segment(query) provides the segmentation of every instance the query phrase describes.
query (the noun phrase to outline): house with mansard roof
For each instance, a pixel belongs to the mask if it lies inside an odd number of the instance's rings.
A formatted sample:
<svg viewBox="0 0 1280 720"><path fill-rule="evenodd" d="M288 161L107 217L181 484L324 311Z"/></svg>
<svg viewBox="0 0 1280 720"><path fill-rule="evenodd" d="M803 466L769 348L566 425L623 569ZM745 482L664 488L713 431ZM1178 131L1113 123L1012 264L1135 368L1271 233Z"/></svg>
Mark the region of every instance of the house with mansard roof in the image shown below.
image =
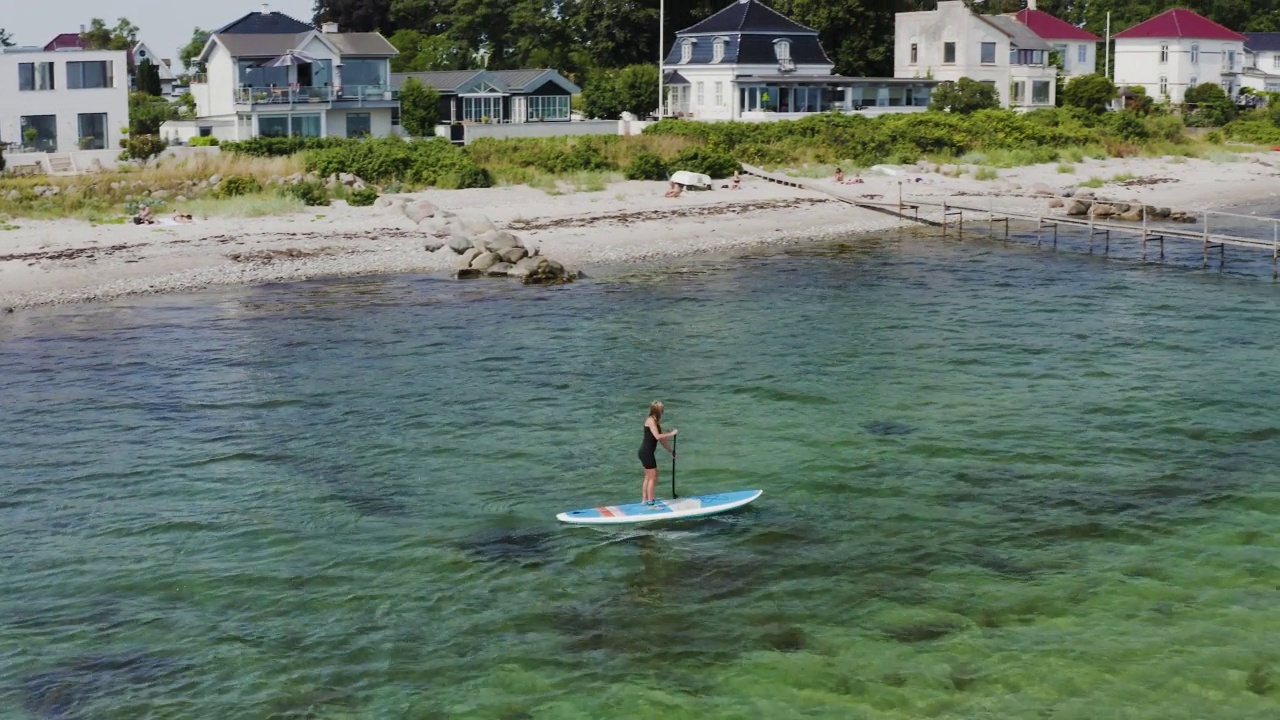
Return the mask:
<svg viewBox="0 0 1280 720"><path fill-rule="evenodd" d="M399 53L381 34L374 32L343 32L336 23L326 23L317 28L279 12L262 11L251 12L213 31L196 61L205 63L206 73L194 78L190 89L197 103L197 120L166 125L182 135L212 135L225 140L241 140L259 136L386 136L394 133L400 105L391 84L390 59Z"/></svg>
<svg viewBox="0 0 1280 720"><path fill-rule="evenodd" d="M1206 82L1219 84L1230 97L1234 97L1240 88L1244 62L1246 37L1188 9L1174 8L1114 35L1114 82L1119 86L1141 86L1155 99L1167 98L1172 103L1182 103L1186 90Z"/></svg>
<svg viewBox="0 0 1280 720"><path fill-rule="evenodd" d="M662 65L663 79L662 116L705 120L764 120L798 117L817 112L840 111L865 113L914 111L926 109L936 82L927 78L850 78L833 73L834 65L820 43L817 31L794 21L757 0L736 0L712 16L679 31Z"/></svg>
<svg viewBox="0 0 1280 720"><path fill-rule="evenodd" d="M1245 32L1245 64L1241 71L1240 82L1242 87L1247 87L1259 92L1280 92L1280 32Z"/></svg>

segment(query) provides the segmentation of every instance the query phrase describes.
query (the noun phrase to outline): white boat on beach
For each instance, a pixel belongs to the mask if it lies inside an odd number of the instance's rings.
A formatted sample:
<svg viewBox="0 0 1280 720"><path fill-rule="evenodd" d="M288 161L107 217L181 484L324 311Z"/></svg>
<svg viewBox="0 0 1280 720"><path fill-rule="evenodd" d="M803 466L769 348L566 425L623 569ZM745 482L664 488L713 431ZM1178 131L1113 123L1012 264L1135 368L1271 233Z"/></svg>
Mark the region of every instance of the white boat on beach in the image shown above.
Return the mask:
<svg viewBox="0 0 1280 720"><path fill-rule="evenodd" d="M670 181L688 187L703 187L710 188L713 180L707 175L685 171L676 171L670 175Z"/></svg>

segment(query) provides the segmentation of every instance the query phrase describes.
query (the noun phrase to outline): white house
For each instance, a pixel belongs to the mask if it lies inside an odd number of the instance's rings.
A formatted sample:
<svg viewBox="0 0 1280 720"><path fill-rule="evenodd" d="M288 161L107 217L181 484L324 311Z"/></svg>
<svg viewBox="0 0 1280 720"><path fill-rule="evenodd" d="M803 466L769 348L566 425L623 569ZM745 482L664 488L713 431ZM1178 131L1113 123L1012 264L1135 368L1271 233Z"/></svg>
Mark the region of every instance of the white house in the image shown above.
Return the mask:
<svg viewBox="0 0 1280 720"><path fill-rule="evenodd" d="M145 59L157 66L160 82L162 95L169 96L172 92L176 78L167 59L162 59L156 54L143 42L139 42L132 51L133 66L136 70Z"/></svg>
<svg viewBox="0 0 1280 720"><path fill-rule="evenodd" d="M91 51L75 49L49 52L37 47L12 47L0 49L0 142L12 152L29 151L64 154L79 150L99 150L116 148L128 123L128 95L127 54L123 51Z"/></svg>
<svg viewBox="0 0 1280 720"><path fill-rule="evenodd" d="M399 53L380 33L342 33L336 24L327 23L319 30L279 12L252 12L213 32L197 61L206 63L206 75L195 78L190 89L197 103L197 120L165 124L167 134L183 140L195 135L211 135L228 141L259 136L389 136L398 120L399 103L391 86L390 59Z"/></svg>
<svg viewBox="0 0 1280 720"><path fill-rule="evenodd" d="M1245 61L1241 76L1241 85L1257 91L1280 92L1280 32L1257 32L1255 33L1244 33L1247 39L1245 43Z"/></svg>
<svg viewBox="0 0 1280 720"><path fill-rule="evenodd" d="M897 78L932 78L939 81L957 81L963 77L993 85L998 92L1003 106L1020 109L1054 106L1057 69L1049 63L1050 45L1028 27L1011 16L975 14L963 0L939 0L936 10L896 13L895 18L894 72Z"/></svg>
<svg viewBox="0 0 1280 720"><path fill-rule="evenodd" d="M811 113L838 110L865 114L925 110L936 82L923 78L852 78L833 74L834 66L820 44L817 31L799 24L756 0L738 0L695 25L681 30L663 64L664 99L662 115L703 120L768 120L801 117Z"/></svg>
<svg viewBox="0 0 1280 720"><path fill-rule="evenodd" d="M1181 103L1187 89L1206 82L1220 84L1231 98L1239 91L1243 67L1245 36L1186 9L1176 8L1165 12L1114 35L1114 82L1120 86L1141 86L1155 99L1167 98L1170 102Z"/></svg>
<svg viewBox="0 0 1280 720"><path fill-rule="evenodd" d="M1027 0L1027 7L1013 15L1014 19L1026 26L1058 52L1062 60L1061 75L1067 78L1097 73L1097 47L1102 38L1036 8L1036 0Z"/></svg>

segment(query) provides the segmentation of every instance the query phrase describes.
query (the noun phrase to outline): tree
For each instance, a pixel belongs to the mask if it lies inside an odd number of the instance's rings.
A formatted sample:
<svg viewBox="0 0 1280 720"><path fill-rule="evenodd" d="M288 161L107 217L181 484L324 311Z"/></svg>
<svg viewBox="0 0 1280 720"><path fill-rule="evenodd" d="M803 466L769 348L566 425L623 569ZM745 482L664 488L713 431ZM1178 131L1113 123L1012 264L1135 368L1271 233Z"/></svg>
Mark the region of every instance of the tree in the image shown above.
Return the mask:
<svg viewBox="0 0 1280 720"><path fill-rule="evenodd" d="M87 49L96 50L131 50L137 43L138 27L130 23L128 19L121 17L114 28L108 28L103 20L95 17L91 22L89 29L81 34L81 38L85 41Z"/></svg>
<svg viewBox="0 0 1280 720"><path fill-rule="evenodd" d="M336 22L343 32L381 32L388 36L398 29L392 18L391 8L394 0L315 0L313 7L313 23L318 26L326 22Z"/></svg>
<svg viewBox="0 0 1280 720"><path fill-rule="evenodd" d="M408 78L400 89L401 119L402 128L412 137L424 137L434 135L433 127L439 123L439 115L440 94L436 88L424 85L415 78Z"/></svg>
<svg viewBox="0 0 1280 720"><path fill-rule="evenodd" d="M1107 77L1097 74L1091 74L1074 77L1067 82L1062 93L1064 104L1069 106L1081 108L1096 114L1100 114L1106 110L1108 105L1117 95L1117 88Z"/></svg>
<svg viewBox="0 0 1280 720"><path fill-rule="evenodd" d="M593 67L608 68L657 61L657 33L658 9L657 4L640 3L633 0L585 0L578 3L576 11L570 18L578 42L585 50L586 61ZM667 35L667 41L671 42L673 36Z"/></svg>
<svg viewBox="0 0 1280 720"><path fill-rule="evenodd" d="M155 136L159 135L161 125L166 121L177 119L177 108L166 99L155 97L145 92L132 92L129 96L129 136L139 137L148 135Z"/></svg>
<svg viewBox="0 0 1280 720"><path fill-rule="evenodd" d="M1214 83L1203 83L1188 89L1184 95L1184 115L1188 125L1195 127L1220 127L1235 118L1237 108L1220 86Z"/></svg>
<svg viewBox="0 0 1280 720"><path fill-rule="evenodd" d="M591 73L583 90L584 110L589 117L603 119L618 119L624 111L643 118L655 111L657 106L657 93L658 71L655 63L629 66L616 70L598 70Z"/></svg>
<svg viewBox="0 0 1280 720"><path fill-rule="evenodd" d="M157 96L161 95L162 90L158 65L155 65L149 58L143 60L138 64L137 71L136 89L151 96Z"/></svg>
<svg viewBox="0 0 1280 720"><path fill-rule="evenodd" d="M443 34L426 35L416 30L399 29L387 40L401 53L391 59L391 68L393 72L420 72L467 69L470 65L470 57L463 48Z"/></svg>
<svg viewBox="0 0 1280 720"><path fill-rule="evenodd" d="M12 47L15 43L12 38L12 35L3 28L0 28L0 47Z"/></svg>
<svg viewBox="0 0 1280 720"><path fill-rule="evenodd" d="M955 112L961 114L968 114L983 109L991 109L1000 107L999 96L995 86L963 77L957 82L946 81L939 84L932 93L930 110Z"/></svg>
<svg viewBox="0 0 1280 720"><path fill-rule="evenodd" d="M206 73L206 64L195 60L201 55L211 33L198 27L194 27L191 40L179 51L179 58L188 72L201 73Z"/></svg>

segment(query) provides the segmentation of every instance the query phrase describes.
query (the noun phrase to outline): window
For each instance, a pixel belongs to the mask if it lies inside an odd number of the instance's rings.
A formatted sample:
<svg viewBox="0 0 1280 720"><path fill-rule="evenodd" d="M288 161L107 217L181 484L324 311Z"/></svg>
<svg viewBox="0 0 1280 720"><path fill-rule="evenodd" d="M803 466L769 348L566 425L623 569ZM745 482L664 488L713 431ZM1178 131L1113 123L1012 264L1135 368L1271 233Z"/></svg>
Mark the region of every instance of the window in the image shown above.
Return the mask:
<svg viewBox="0 0 1280 720"><path fill-rule="evenodd" d="M67 87L71 89L94 89L114 87L111 61L73 61L66 63L67 79Z"/></svg>
<svg viewBox="0 0 1280 720"><path fill-rule="evenodd" d="M700 107L704 105L704 82L700 81L696 83L696 105Z"/></svg>
<svg viewBox="0 0 1280 720"><path fill-rule="evenodd" d="M779 40L774 42L775 48L775 55L778 61L791 61L790 46L790 42L787 40Z"/></svg>
<svg viewBox="0 0 1280 720"><path fill-rule="evenodd" d="M106 149L107 113L82 113L78 115L79 147L83 150L101 150Z"/></svg>
<svg viewBox="0 0 1280 720"><path fill-rule="evenodd" d="M53 62L42 62L38 63L19 63L19 91L26 91L55 90Z"/></svg>
<svg viewBox="0 0 1280 720"><path fill-rule="evenodd" d="M364 113L347 113L347 121L346 136L349 138L364 137L372 134L371 129L371 114L366 112ZM490 98L492 99L501 102L501 98ZM499 113L493 117L500 117L500 104L499 107Z"/></svg>
<svg viewBox="0 0 1280 720"><path fill-rule="evenodd" d="M1226 62L1225 69L1231 72L1234 72L1236 67L1236 54L1234 50L1228 50L1226 53Z"/></svg>
<svg viewBox="0 0 1280 720"><path fill-rule="evenodd" d="M1050 90L1051 82L1047 80L1038 80L1032 82L1032 103L1038 105L1050 104Z"/></svg>
<svg viewBox="0 0 1280 720"><path fill-rule="evenodd" d="M1162 65L1168 63L1169 57L1169 44L1161 44L1159 52L1159 61Z"/></svg>
<svg viewBox="0 0 1280 720"><path fill-rule="evenodd" d="M265 115L258 118L258 135L264 137L287 137L289 134L289 118L285 115L277 115L273 116Z"/></svg>
<svg viewBox="0 0 1280 720"><path fill-rule="evenodd" d="M321 133L321 123L319 114L310 114L306 115L295 115L290 118L290 131L292 136L311 137L320 137Z"/></svg>
<svg viewBox="0 0 1280 720"><path fill-rule="evenodd" d="M1166 76L1160 76L1158 82L1158 94L1161 96L1168 96L1168 81Z"/></svg>
<svg viewBox="0 0 1280 720"><path fill-rule="evenodd" d="M398 106L392 108L391 126L395 127L399 127L401 124L401 110Z"/></svg>
<svg viewBox="0 0 1280 720"><path fill-rule="evenodd" d="M1058 54L1061 59L1064 66L1069 59L1068 50L1068 44L1056 44L1052 47Z"/></svg>
<svg viewBox="0 0 1280 720"><path fill-rule="evenodd" d="M720 81L716 81L714 85L714 93L715 105L718 107L724 105L723 92L723 83Z"/></svg>
<svg viewBox="0 0 1280 720"><path fill-rule="evenodd" d="M1196 44L1192 44L1190 50L1190 63L1194 65L1199 63L1200 49L1198 43Z"/></svg>
<svg viewBox="0 0 1280 720"><path fill-rule="evenodd" d="M983 64L994 64L996 61L996 43L992 42L982 42L980 46L980 62Z"/></svg>
<svg viewBox="0 0 1280 720"><path fill-rule="evenodd" d="M37 151L50 152L56 152L58 148L56 125L56 115L40 115L36 116L21 116L20 121L22 143L24 147L31 148Z"/></svg>
<svg viewBox="0 0 1280 720"><path fill-rule="evenodd" d="M944 42L943 63L952 64L956 62L956 44L953 42Z"/></svg>
<svg viewBox="0 0 1280 720"><path fill-rule="evenodd" d="M713 42L713 63L719 63L723 61L725 50L725 38L716 38Z"/></svg>
<svg viewBox="0 0 1280 720"><path fill-rule="evenodd" d="M472 96L463 98L463 120L478 122L487 122L491 119L496 120L502 120L502 98L498 96ZM350 124L350 114L347 121ZM350 132L350 125L347 130Z"/></svg>
<svg viewBox="0 0 1280 720"><path fill-rule="evenodd" d="M1089 57L1087 44L1079 44L1077 51L1077 63L1087 66Z"/></svg>
<svg viewBox="0 0 1280 720"><path fill-rule="evenodd" d="M917 43L910 43L910 58L909 63L915 65L918 61L918 47ZM1276 57L1280 58L1280 56Z"/></svg>
<svg viewBox="0 0 1280 720"><path fill-rule="evenodd" d="M528 120L568 120L570 116L570 98L567 94L558 96L529 96L528 101Z"/></svg>
<svg viewBox="0 0 1280 720"><path fill-rule="evenodd" d="M1196 76L1191 76L1188 83L1188 88L1194 88L1198 85L1198 80Z"/></svg>
<svg viewBox="0 0 1280 720"><path fill-rule="evenodd" d="M386 60L364 59L343 59L341 73L341 82L344 88L344 95L359 95L362 89L366 88L379 92L388 85L388 64Z"/></svg>
<svg viewBox="0 0 1280 720"><path fill-rule="evenodd" d="M686 64L692 60L693 43L692 39L685 39L681 46L681 55L680 64Z"/></svg>
<svg viewBox="0 0 1280 720"><path fill-rule="evenodd" d="M1273 54L1273 68L1280 69L1280 53Z"/></svg>
<svg viewBox="0 0 1280 720"><path fill-rule="evenodd" d="M1025 102L1025 82L1021 81L1015 81L1011 83L1011 104L1020 105Z"/></svg>

